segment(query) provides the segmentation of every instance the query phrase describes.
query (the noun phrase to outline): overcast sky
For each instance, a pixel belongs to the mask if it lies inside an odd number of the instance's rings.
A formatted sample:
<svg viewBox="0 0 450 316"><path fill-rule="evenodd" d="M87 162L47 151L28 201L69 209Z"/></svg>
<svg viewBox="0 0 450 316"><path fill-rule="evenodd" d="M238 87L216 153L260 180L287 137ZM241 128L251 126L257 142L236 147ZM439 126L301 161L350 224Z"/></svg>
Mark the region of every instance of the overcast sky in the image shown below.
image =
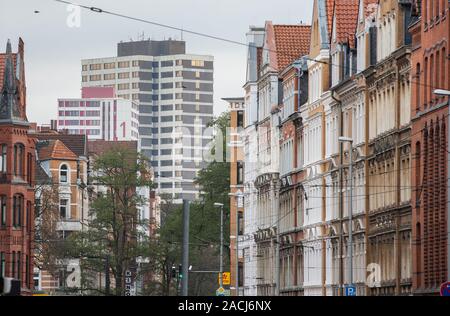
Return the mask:
<svg viewBox="0 0 450 316"><path fill-rule="evenodd" d="M58 3L52 0L0 0L0 49L3 53L8 38L12 39L13 51L17 50L17 37L22 37L25 42L25 53L27 88L27 111L29 120L43 124L48 124L50 120L56 118L56 99L66 97L80 97L81 59L116 56L116 43L122 40L136 39L144 32L146 38L150 37L156 41L169 38L180 39L181 34L177 31L107 15L82 10L80 27L68 27L67 22L69 14L67 5ZM77 0L80 4L98 7L106 10L238 41L245 42L245 35L250 25L263 26L266 20L271 20L275 24L287 24L310 23L312 12L312 0L113 0ZM246 65L246 47L184 33L184 39L187 43L187 53L213 55L215 59L214 89L215 93L215 115L227 109L225 104L220 98L242 96Z"/></svg>

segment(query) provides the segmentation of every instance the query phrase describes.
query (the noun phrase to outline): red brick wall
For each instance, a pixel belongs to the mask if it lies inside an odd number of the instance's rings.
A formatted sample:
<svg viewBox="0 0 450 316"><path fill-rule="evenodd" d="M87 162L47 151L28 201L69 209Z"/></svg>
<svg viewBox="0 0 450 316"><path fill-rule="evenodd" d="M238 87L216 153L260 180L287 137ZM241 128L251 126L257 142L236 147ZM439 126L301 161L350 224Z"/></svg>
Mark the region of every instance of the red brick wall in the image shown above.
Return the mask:
<svg viewBox="0 0 450 316"><path fill-rule="evenodd" d="M448 172L447 168L448 100L443 97L438 97L433 94L434 89L450 89L450 62L448 58L450 34L450 18L448 1L426 1L422 1L422 18L419 25L413 26L412 79L413 84L411 98L412 124L412 133L411 142L413 159L412 164L412 200L413 212L412 216L413 250L413 292L420 294L438 294L440 284L448 279L446 268L447 248L446 224L447 202L447 184ZM431 3L435 4L432 20L430 15ZM436 9L439 2L439 12ZM427 12L423 11L427 5Z"/></svg>

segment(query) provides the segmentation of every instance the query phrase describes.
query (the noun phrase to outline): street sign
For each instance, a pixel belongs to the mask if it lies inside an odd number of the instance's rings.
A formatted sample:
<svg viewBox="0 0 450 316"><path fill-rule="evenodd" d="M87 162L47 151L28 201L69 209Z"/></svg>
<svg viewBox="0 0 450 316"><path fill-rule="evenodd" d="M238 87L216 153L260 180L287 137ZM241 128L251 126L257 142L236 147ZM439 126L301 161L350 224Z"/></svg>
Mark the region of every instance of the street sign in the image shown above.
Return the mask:
<svg viewBox="0 0 450 316"><path fill-rule="evenodd" d="M229 289L225 289L222 287L220 287L220 288L216 290L216 296L229 296L231 295L231 291Z"/></svg>
<svg viewBox="0 0 450 316"><path fill-rule="evenodd" d="M356 296L356 286L352 285L349 285L345 287L345 296Z"/></svg>
<svg viewBox="0 0 450 316"><path fill-rule="evenodd" d="M450 296L450 282L446 282L441 285L440 294L442 296Z"/></svg>
<svg viewBox="0 0 450 316"><path fill-rule="evenodd" d="M221 287L217 289L216 292L216 296L225 296L225 289L222 287Z"/></svg>
<svg viewBox="0 0 450 316"><path fill-rule="evenodd" d="M230 285L231 283L231 276L230 272L224 272L222 275L222 285ZM220 272L218 275L218 282L220 286Z"/></svg>

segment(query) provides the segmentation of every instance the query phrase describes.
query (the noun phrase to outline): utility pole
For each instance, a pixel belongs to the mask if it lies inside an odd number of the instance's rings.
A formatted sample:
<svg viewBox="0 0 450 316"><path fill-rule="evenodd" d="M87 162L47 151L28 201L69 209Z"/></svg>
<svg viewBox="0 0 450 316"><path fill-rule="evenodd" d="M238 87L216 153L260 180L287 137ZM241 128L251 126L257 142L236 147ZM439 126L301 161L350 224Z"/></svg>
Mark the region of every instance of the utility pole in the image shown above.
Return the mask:
<svg viewBox="0 0 450 316"><path fill-rule="evenodd" d="M349 268L349 285L353 285L353 254L352 221L353 221L352 214L352 206L353 174L353 139L346 137L339 137L339 142L341 143L345 142L350 143L350 149L349 154L350 158L349 169L349 183L348 187L349 193L349 199L348 203L349 207L349 213L348 228L349 232L348 247L349 260L348 264Z"/></svg>
<svg viewBox="0 0 450 316"><path fill-rule="evenodd" d="M279 208L277 205L277 199L275 198L276 194L276 189L275 184L272 184L273 186L274 195L272 203L272 210L276 212L276 251L275 258L276 262L275 265L276 269L275 282L276 280L275 296L279 296L280 294L280 232L279 234L280 226L280 219Z"/></svg>
<svg viewBox="0 0 450 316"><path fill-rule="evenodd" d="M219 280L220 288L223 288L223 209L224 205L220 203L214 203L214 206L220 208L220 254L220 271Z"/></svg>
<svg viewBox="0 0 450 316"><path fill-rule="evenodd" d="M182 286L181 292L181 296L188 296L188 278L189 256L189 234L190 206L188 200L183 200L183 237L182 260L182 271L181 288Z"/></svg>

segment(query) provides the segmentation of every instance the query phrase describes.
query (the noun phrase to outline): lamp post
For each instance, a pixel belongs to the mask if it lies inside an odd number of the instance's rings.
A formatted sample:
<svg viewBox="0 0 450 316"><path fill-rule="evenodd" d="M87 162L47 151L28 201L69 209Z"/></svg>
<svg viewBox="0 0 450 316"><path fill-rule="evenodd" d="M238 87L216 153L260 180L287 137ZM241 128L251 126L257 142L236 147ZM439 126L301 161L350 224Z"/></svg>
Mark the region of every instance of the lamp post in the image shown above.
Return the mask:
<svg viewBox="0 0 450 316"><path fill-rule="evenodd" d="M349 285L353 285L353 254L352 221L352 207L353 173L353 159L352 155L353 147L353 139L346 137L339 137L339 142L344 143L350 143L350 152L349 175L349 186L348 184L349 190L349 215L348 213L349 218L348 222L349 236L348 244L349 252L348 250L349 256L348 262L349 268Z"/></svg>
<svg viewBox="0 0 450 316"><path fill-rule="evenodd" d="M214 206L220 208L220 220L221 224L220 233L220 273L219 277L220 282L220 288L223 288L223 210L224 204L220 203L214 203Z"/></svg>
<svg viewBox="0 0 450 316"><path fill-rule="evenodd" d="M447 191L448 189L447 196L447 280L450 280L450 178L447 174ZM450 90L446 90L439 89L435 90L434 89L434 94L440 96L447 96L449 99L449 112L448 121L449 125L448 126L450 127ZM447 172L450 173L450 152L447 148L448 155L447 153ZM448 133L448 140L446 141L450 142L450 128L448 128L447 127Z"/></svg>

